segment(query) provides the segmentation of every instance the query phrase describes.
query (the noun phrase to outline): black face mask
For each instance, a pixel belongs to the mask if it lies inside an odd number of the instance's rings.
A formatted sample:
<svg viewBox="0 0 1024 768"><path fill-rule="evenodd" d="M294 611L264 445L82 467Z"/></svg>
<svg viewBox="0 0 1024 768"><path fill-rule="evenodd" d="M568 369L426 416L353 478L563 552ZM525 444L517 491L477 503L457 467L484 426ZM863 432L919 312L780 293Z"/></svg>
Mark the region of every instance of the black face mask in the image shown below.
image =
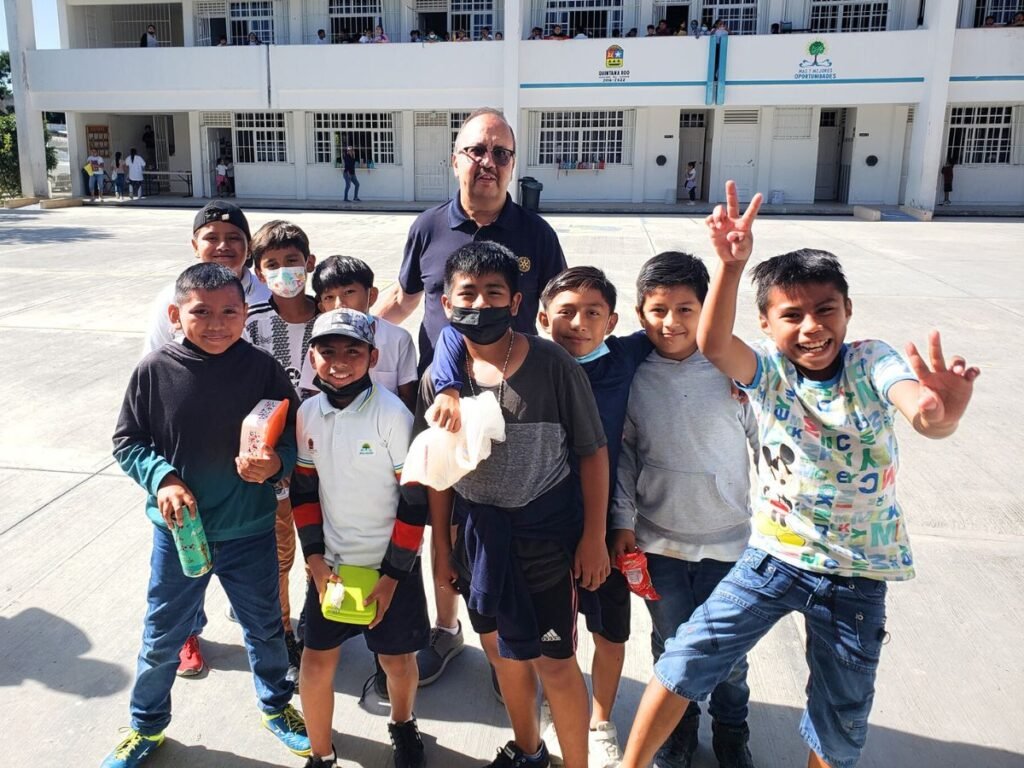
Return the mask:
<svg viewBox="0 0 1024 768"><path fill-rule="evenodd" d="M500 340L511 328L513 318L509 307L489 308L478 309L454 307L452 311L450 324L471 342L484 346L492 344Z"/></svg>
<svg viewBox="0 0 1024 768"><path fill-rule="evenodd" d="M336 387L323 380L319 376L315 376L313 382L315 386L327 395L329 399L345 399L349 400L371 386L371 379L369 370L360 378L342 387Z"/></svg>

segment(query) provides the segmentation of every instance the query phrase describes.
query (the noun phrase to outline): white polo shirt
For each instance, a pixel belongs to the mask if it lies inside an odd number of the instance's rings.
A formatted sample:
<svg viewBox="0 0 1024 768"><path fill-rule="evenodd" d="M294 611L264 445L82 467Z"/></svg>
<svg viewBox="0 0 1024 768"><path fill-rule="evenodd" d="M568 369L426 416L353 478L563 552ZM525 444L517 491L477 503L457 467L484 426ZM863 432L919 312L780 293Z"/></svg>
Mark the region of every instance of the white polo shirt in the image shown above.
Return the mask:
<svg viewBox="0 0 1024 768"><path fill-rule="evenodd" d="M332 566L340 564L379 568L388 549L397 514L400 493L398 479L411 441L413 416L396 395L374 384L345 408L335 408L323 392L306 400L298 409L296 429L299 465L314 468L318 475L326 560Z"/></svg>
<svg viewBox="0 0 1024 768"><path fill-rule="evenodd" d="M378 350L378 362L370 371L371 378L374 383L396 394L400 385L418 381L415 349L411 335L403 328L381 318L371 316L374 322L375 338L375 346ZM313 380L315 375L307 355L300 380L300 389L316 390Z"/></svg>

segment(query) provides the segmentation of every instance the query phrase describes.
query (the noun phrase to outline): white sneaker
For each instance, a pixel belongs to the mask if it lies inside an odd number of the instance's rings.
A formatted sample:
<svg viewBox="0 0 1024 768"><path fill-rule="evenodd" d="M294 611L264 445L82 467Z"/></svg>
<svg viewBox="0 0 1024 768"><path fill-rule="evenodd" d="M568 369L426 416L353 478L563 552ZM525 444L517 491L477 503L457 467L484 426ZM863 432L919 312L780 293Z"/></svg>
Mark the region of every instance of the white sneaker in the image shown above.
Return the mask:
<svg viewBox="0 0 1024 768"><path fill-rule="evenodd" d="M545 697L542 701L540 715L540 724L542 732L542 740L548 749L551 768L558 768L564 765L561 748L551 713L548 700Z"/></svg>
<svg viewBox="0 0 1024 768"><path fill-rule="evenodd" d="M623 755L618 743L616 728L614 724L606 721L599 724L588 732L588 753L589 757L588 764L589 768L613 768L618 765Z"/></svg>

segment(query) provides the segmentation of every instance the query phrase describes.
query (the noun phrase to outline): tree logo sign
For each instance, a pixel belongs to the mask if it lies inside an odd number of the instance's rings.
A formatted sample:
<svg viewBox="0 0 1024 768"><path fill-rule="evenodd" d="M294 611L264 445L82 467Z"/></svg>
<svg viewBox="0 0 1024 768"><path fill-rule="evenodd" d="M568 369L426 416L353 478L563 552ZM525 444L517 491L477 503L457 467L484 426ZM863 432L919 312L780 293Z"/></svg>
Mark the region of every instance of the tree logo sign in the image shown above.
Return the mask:
<svg viewBox="0 0 1024 768"><path fill-rule="evenodd" d="M837 77L833 69L833 63L831 59L826 57L827 47L823 40L815 39L807 46L806 53L809 58L802 59L798 66L798 70L794 75L795 80L833 80Z"/></svg>

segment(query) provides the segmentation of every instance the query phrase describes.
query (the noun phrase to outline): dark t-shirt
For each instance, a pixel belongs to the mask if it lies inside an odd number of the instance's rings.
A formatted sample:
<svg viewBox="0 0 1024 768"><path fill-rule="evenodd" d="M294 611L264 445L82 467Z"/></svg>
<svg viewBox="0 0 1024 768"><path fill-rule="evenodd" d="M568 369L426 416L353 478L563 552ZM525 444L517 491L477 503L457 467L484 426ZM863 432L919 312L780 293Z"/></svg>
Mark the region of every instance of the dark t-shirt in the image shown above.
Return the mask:
<svg viewBox="0 0 1024 768"><path fill-rule="evenodd" d="M607 443L589 381L581 366L562 348L550 341L528 336L529 350L520 368L506 380L501 405L506 425L506 441L492 444L492 454L453 487L459 496L473 502L508 508L521 507L549 492L569 475L569 452L579 456L590 456ZM435 396L432 376L422 377L416 411L414 434L426 429L424 414ZM498 387L481 387L474 382L477 391L490 391L498 395ZM468 385L462 392L466 397L474 391Z"/></svg>
<svg viewBox="0 0 1024 768"><path fill-rule="evenodd" d="M355 174L357 158L346 153L343 156L343 169L345 173L351 174Z"/></svg>
<svg viewBox="0 0 1024 768"><path fill-rule="evenodd" d="M449 256L461 246L474 241L493 241L508 247L518 259L520 269L519 290L524 296L513 326L519 332L535 335L540 293L549 280L566 268L565 258L554 230L541 217L515 204L509 196L496 222L481 228L465 214L457 197L420 214L410 229L399 276L399 284L406 294L424 293L424 318L419 332L420 372L426 369L433 357L433 350L442 328L448 324L441 304L445 264Z"/></svg>

